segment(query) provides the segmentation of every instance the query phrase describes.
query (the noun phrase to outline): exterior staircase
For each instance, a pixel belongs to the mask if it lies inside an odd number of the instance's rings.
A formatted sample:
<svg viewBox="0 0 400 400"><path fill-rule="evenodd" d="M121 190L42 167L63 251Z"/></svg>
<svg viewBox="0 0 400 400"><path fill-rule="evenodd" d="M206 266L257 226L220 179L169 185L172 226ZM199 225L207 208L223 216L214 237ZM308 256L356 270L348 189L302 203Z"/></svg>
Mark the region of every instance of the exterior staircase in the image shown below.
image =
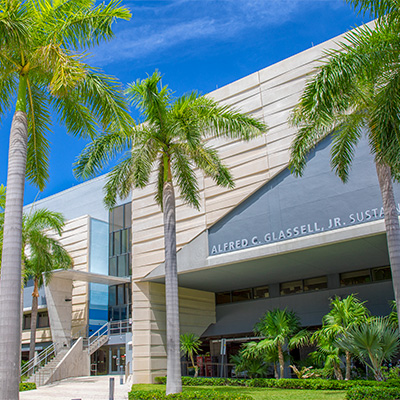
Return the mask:
<svg viewBox="0 0 400 400"><path fill-rule="evenodd" d="M58 352L50 361L41 367L37 369L35 373L34 373L28 378L27 382L32 382L36 383L36 386L42 386L52 382L51 378L54 374L56 368L64 357L69 351L63 349Z"/></svg>
<svg viewBox="0 0 400 400"><path fill-rule="evenodd" d="M102 346L107 343L109 338L110 332L110 323L106 323L93 334L88 338L87 344L87 348L89 356L92 354Z"/></svg>
<svg viewBox="0 0 400 400"><path fill-rule="evenodd" d="M59 380L78 375L74 375L75 372L69 365L75 361L78 356L78 361L87 360L88 374L90 371L90 355L92 354L102 346L108 342L110 333L110 324L106 323L88 338L84 338L72 339L71 349L62 349L58 350L55 344L50 346L40 353L38 358L33 360L24 366L21 372L21 376L29 376L26 382L35 382L37 386L42 386ZM77 344L81 350L76 349Z"/></svg>

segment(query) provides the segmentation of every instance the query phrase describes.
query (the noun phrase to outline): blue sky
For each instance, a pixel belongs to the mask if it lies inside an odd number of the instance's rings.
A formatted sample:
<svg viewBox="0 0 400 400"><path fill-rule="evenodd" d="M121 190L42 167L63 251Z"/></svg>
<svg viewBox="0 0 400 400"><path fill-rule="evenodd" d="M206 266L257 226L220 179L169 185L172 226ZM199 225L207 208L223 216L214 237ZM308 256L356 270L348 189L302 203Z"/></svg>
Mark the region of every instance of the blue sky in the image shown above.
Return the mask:
<svg viewBox="0 0 400 400"><path fill-rule="evenodd" d="M102 44L91 52L88 62L119 78L124 85L153 73L156 68L163 74L163 81L178 95L194 90L204 94L236 80L340 34L370 19L357 15L344 0L158 0L154 1L123 1L133 14L131 21L118 21L115 26L116 37L110 42ZM84 141L68 136L63 127L55 125L51 136L52 148L50 158L50 180L44 192L40 193L32 186L26 184L25 205L37 198L43 198L78 184L72 173L72 164L85 145ZM6 183L8 140L11 117L7 117L0 125L0 183ZM135 118L140 117L133 111Z"/></svg>

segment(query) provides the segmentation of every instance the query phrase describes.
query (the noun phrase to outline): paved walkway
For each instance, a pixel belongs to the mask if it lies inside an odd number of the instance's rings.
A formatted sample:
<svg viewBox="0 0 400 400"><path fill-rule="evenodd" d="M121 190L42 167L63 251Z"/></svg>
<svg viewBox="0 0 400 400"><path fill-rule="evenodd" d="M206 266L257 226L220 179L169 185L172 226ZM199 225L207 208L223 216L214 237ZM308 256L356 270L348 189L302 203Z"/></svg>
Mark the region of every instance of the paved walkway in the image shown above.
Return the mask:
<svg viewBox="0 0 400 400"><path fill-rule="evenodd" d="M60 381L53 384L40 387L35 390L23 392L20 393L20 400L109 400L109 381L110 377L113 377L115 386L114 397L115 400L123 400L128 399L128 393L131 387L131 383L120 385L120 376L109 376L94 376L71 378Z"/></svg>

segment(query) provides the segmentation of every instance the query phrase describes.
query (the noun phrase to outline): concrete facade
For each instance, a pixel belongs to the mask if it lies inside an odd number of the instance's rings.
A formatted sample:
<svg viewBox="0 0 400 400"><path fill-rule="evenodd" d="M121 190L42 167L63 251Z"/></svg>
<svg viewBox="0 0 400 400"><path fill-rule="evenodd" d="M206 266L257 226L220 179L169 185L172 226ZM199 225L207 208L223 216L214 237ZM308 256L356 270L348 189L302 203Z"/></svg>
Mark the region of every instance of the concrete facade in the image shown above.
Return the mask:
<svg viewBox="0 0 400 400"><path fill-rule="evenodd" d="M371 312L378 315L388 313L388 300L393 299L392 283L389 279L350 286L341 282L342 273L388 266L384 221L380 212L381 202L371 157L366 142L361 143L349 184L344 186L329 168L329 138L322 142L312 155L304 178L296 179L288 173L290 146L296 132L286 121L325 50L335 47L338 37L234 82L209 94L223 104L229 104L264 121L269 127L268 133L249 142L215 138L209 140L233 173L236 187L232 190L216 187L212 181L199 173L201 211L190 208L177 196L177 239L181 333L193 332L210 341L226 337L251 334L253 326L267 309L290 307L298 313L304 326L319 326L321 318L328 310L330 297L355 293L368 302ZM119 203L131 201L132 211L131 243L132 247L132 318L131 363L134 383L149 383L166 372L163 215L154 201L156 186L151 184L142 189L133 189L131 198ZM90 272L90 254L96 243L91 235L91 218L108 224L108 212L102 207L102 190L105 180L103 176L36 203L35 207L44 207L63 212L69 220L61 240L74 259L74 269ZM74 280L62 285L61 279L53 284L63 286L56 295L52 295L52 287L48 287L47 306L62 310L50 313L54 341L62 343L67 339L67 330L75 332L89 324L89 286L87 281ZM270 297L216 305L216 294L254 287L268 285ZM327 276L326 289L283 296L280 284L294 280L302 280L321 276ZM72 300L70 306L63 303L72 285ZM103 237L99 254L105 254ZM399 201L400 188L396 185L395 192ZM293 234L295 226L299 229L299 234ZM100 300L97 306L105 306Z"/></svg>

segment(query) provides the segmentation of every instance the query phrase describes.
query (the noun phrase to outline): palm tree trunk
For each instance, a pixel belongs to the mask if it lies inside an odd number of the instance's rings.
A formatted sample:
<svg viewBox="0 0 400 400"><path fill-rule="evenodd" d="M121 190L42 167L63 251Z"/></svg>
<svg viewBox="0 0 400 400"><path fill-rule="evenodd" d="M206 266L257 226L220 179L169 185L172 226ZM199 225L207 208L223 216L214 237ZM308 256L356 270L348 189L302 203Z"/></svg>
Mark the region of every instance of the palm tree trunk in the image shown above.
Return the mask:
<svg viewBox="0 0 400 400"><path fill-rule="evenodd" d="M335 376L337 380L343 380L343 377L340 367L337 363L334 363L333 366Z"/></svg>
<svg viewBox="0 0 400 400"><path fill-rule="evenodd" d="M376 162L376 168L383 204L385 225L392 278L393 285L397 309L398 321L400 327L400 227L393 189L391 172L390 167L384 163Z"/></svg>
<svg viewBox="0 0 400 400"><path fill-rule="evenodd" d="M167 377L166 394L177 393L182 391L181 374L179 336L180 331L179 322L178 285L176 247L176 230L175 201L174 190L172 180L168 180L164 183L163 192L164 233L165 249L165 280L166 302L167 357Z"/></svg>
<svg viewBox="0 0 400 400"><path fill-rule="evenodd" d="M283 352L281 344L278 344L278 354L280 370L280 377L281 379L284 378L284 359Z"/></svg>
<svg viewBox="0 0 400 400"><path fill-rule="evenodd" d="M20 322L21 306L21 261L23 201L27 151L27 135L28 129L26 113L17 109L14 115L11 128L8 164L7 189L4 228L2 262L0 288L0 400L14 400L19 398L20 362L20 349L21 326Z"/></svg>
<svg viewBox="0 0 400 400"><path fill-rule="evenodd" d="M38 306L38 299L39 295L38 288L38 280L35 276L34 281L34 289L32 295L32 299L31 320L31 329L30 344L29 359L30 361L34 357L35 353L36 331L37 324Z"/></svg>
<svg viewBox="0 0 400 400"><path fill-rule="evenodd" d="M275 379L279 379L278 371L277 366L278 365L274 362L273 364L274 374Z"/></svg>
<svg viewBox="0 0 400 400"><path fill-rule="evenodd" d="M345 352L346 358L346 369L345 380L350 380L351 378L351 355L349 351L347 351Z"/></svg>

